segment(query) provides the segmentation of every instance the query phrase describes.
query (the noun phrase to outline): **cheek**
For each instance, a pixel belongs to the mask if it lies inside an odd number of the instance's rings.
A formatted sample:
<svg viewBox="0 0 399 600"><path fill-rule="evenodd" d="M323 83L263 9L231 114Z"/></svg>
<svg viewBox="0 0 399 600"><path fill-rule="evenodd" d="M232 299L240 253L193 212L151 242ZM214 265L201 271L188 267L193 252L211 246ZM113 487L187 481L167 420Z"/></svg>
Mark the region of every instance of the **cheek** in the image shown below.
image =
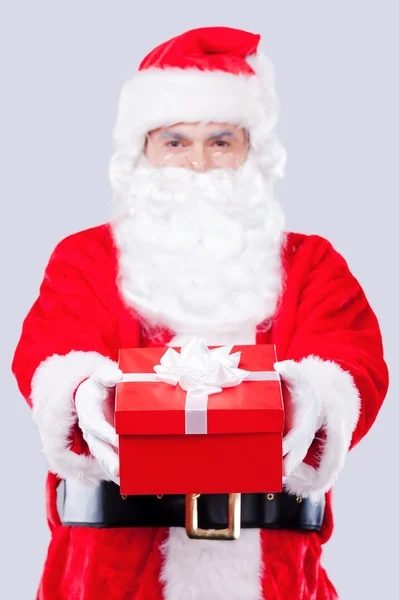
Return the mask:
<svg viewBox="0 0 399 600"><path fill-rule="evenodd" d="M233 145L230 149L228 154L229 158L230 164L227 164L227 167L232 168L237 168L241 166L245 160L248 153L248 148L247 144L243 142L244 143L238 143Z"/></svg>
<svg viewBox="0 0 399 600"><path fill-rule="evenodd" d="M236 151L232 151L227 154L225 158L225 163L227 168L237 169L242 163L244 157L242 153L243 152Z"/></svg>
<svg viewBox="0 0 399 600"><path fill-rule="evenodd" d="M212 162L215 167L233 169L237 169L241 166L245 159L246 153L240 149L238 150L233 148L227 150L219 151L215 151L212 156Z"/></svg>
<svg viewBox="0 0 399 600"><path fill-rule="evenodd" d="M148 143L146 147L144 152L146 156L150 163L154 166L160 166L163 160L165 153L165 149L161 146L152 143Z"/></svg>

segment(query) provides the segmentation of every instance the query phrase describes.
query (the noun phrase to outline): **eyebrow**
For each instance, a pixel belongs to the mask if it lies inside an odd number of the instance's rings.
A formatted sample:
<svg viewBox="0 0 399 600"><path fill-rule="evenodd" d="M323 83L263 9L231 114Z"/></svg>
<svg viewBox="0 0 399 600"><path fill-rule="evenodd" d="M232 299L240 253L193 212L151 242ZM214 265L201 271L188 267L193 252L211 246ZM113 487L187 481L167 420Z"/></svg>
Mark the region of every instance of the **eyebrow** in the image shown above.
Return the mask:
<svg viewBox="0 0 399 600"><path fill-rule="evenodd" d="M231 130L220 130L222 131L217 131L207 136L207 140L212 140L217 138L226 137L234 137L235 135L233 131Z"/></svg>
<svg viewBox="0 0 399 600"><path fill-rule="evenodd" d="M160 133L160 137L168 139L183 140L187 141L189 138L183 134L176 131L171 130L167 130ZM229 137L231 138L235 136L234 132L231 130L221 130L215 132L208 135L206 139L211 140L218 139L222 137Z"/></svg>
<svg viewBox="0 0 399 600"><path fill-rule="evenodd" d="M167 130L160 133L160 137L169 139L172 138L178 140L188 140L188 138L184 135L178 132L171 130Z"/></svg>

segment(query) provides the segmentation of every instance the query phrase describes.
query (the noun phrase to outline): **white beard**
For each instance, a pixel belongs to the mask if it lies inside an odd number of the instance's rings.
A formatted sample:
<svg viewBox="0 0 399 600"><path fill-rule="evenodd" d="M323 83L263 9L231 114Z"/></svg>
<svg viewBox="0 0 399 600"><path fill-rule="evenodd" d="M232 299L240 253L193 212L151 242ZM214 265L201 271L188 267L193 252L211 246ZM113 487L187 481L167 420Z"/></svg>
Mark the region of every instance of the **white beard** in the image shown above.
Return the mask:
<svg viewBox="0 0 399 600"><path fill-rule="evenodd" d="M222 337L222 343L230 343L227 338L243 331L255 331L256 326L274 314L282 286L281 251L285 219L283 211L273 194L273 189L259 169L251 154L238 170L216 169L200 173L180 167L153 168L144 156L134 172L129 193L124 206L119 206L112 225L115 243L119 251L119 284L124 301L153 326L167 327L184 339L201 332L203 339Z"/></svg>

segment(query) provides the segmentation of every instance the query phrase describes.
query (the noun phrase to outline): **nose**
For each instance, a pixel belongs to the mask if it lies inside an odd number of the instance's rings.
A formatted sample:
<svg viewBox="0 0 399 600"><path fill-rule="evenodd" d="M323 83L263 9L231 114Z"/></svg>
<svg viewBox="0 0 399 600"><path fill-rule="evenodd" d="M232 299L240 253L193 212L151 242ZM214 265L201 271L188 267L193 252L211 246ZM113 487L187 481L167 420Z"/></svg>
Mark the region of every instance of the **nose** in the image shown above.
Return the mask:
<svg viewBox="0 0 399 600"><path fill-rule="evenodd" d="M209 160L206 153L206 150L202 144L194 145L190 148L189 156L188 154L187 158L188 162L188 167L191 169L199 172L208 170L210 167Z"/></svg>

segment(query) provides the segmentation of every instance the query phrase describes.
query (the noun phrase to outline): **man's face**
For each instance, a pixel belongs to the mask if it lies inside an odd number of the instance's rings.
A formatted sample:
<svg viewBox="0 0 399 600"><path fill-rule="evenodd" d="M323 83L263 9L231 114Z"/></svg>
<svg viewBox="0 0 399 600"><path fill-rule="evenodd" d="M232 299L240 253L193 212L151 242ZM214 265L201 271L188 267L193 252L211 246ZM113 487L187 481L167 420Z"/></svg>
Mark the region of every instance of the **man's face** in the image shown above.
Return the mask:
<svg viewBox="0 0 399 600"><path fill-rule="evenodd" d="M245 130L227 123L180 124L151 131L148 136L145 160L140 160L129 176L129 188L116 206L113 233L120 255L120 285L123 296L151 326L162 325L179 335L192 337L200 331L202 336L212 336L213 344L228 344L237 339L248 340L248 331L255 332L255 326L274 313L281 288L280 258L284 229L284 215L274 197L272 186L258 163L255 151L249 150ZM216 332L222 336L215 342Z"/></svg>
<svg viewBox="0 0 399 600"><path fill-rule="evenodd" d="M235 125L227 123L180 123L168 127L164 127L153 130L148 133L145 146L145 154L150 163L156 167L183 167L198 171L205 171L215 168L229 168L236 169L245 161L249 147L248 136L246 130Z"/></svg>

